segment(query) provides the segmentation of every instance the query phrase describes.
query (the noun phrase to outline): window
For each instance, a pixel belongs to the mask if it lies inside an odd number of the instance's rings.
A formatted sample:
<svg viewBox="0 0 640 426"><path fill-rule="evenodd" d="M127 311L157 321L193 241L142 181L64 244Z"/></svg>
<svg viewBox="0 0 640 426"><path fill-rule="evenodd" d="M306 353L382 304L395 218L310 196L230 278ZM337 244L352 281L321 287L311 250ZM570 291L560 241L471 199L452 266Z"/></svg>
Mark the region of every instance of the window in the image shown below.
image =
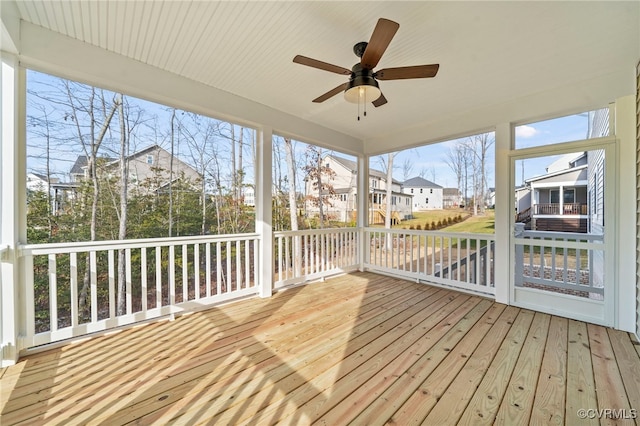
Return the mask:
<svg viewBox="0 0 640 426"><path fill-rule="evenodd" d="M154 163L154 159L153 155L147 155L146 158L146 163L150 165L153 165Z"/></svg>
<svg viewBox="0 0 640 426"><path fill-rule="evenodd" d="M392 199L392 203L390 204L395 205L396 205L396 196L393 196Z"/></svg>
<svg viewBox="0 0 640 426"><path fill-rule="evenodd" d="M564 189L563 196L563 203L568 204L576 203L575 202L575 189Z"/></svg>
<svg viewBox="0 0 640 426"><path fill-rule="evenodd" d="M426 200L426 204L429 204L429 199L427 196Z"/></svg>
<svg viewBox="0 0 640 426"><path fill-rule="evenodd" d="M414 189L412 188L411 187L410 193L413 194L414 193Z"/></svg>
<svg viewBox="0 0 640 426"><path fill-rule="evenodd" d="M430 189L430 194L434 193L433 192L433 189Z"/></svg>
<svg viewBox="0 0 640 426"><path fill-rule="evenodd" d="M555 189L557 190L550 190L550 203L553 204L559 204L559 190Z"/></svg>
<svg viewBox="0 0 640 426"><path fill-rule="evenodd" d="M421 195L423 193L423 189L421 187L420 191Z"/></svg>

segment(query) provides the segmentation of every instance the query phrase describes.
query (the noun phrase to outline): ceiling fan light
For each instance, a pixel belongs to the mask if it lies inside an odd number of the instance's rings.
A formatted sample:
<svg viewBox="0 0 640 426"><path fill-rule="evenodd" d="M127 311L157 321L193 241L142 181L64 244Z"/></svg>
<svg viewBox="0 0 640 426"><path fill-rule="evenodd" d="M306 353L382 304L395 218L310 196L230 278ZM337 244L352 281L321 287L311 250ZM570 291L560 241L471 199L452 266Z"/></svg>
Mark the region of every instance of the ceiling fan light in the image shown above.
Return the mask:
<svg viewBox="0 0 640 426"><path fill-rule="evenodd" d="M363 76L361 77L357 77L350 82L348 87L345 91L344 96L346 101L353 103L368 102L372 102L379 98L381 94L377 81L371 77Z"/></svg>

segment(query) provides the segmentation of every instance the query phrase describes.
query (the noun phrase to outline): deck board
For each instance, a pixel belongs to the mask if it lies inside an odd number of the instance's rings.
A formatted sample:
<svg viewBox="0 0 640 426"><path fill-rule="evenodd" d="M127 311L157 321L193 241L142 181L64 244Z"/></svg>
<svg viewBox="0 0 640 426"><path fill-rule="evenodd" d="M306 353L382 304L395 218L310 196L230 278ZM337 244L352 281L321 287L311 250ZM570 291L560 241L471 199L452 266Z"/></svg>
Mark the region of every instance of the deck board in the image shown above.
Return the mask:
<svg viewBox="0 0 640 426"><path fill-rule="evenodd" d="M173 422L193 424L397 424L524 424L531 422L576 424L578 409L640 408L640 354L630 334L496 303L488 299L371 273L353 273L315 284L288 289L266 299L246 299L166 321L145 324L24 357L17 365L0 370L0 424L163 424Z"/></svg>

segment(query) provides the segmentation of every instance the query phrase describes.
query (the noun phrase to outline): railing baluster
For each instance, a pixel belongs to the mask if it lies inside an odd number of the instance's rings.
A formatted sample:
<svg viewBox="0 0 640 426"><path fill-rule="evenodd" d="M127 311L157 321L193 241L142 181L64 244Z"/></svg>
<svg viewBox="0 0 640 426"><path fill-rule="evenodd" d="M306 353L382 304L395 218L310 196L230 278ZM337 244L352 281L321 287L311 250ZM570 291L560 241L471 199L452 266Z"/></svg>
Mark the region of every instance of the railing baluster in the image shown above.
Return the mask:
<svg viewBox="0 0 640 426"><path fill-rule="evenodd" d="M481 284L481 257L480 259L481 248L480 239L476 237L476 249L475 262L476 270L474 284L479 285Z"/></svg>
<svg viewBox="0 0 640 426"><path fill-rule="evenodd" d="M131 260L131 248L127 248L125 251L125 264L126 298L126 310L127 314L132 314L132 276L131 271L132 273Z"/></svg>
<svg viewBox="0 0 640 426"><path fill-rule="evenodd" d="M109 318L116 318L116 272L114 252L113 250L107 250L107 257L109 280Z"/></svg>
<svg viewBox="0 0 640 426"><path fill-rule="evenodd" d="M277 239L278 255L278 259L277 263L278 267L278 281L283 281L283 274L282 270L286 267L286 260L288 256L286 256L287 248L285 248L285 255L283 258L283 237L279 236ZM287 279L287 272L285 268L285 279ZM286 236L284 240L288 240ZM287 246L286 242L285 243Z"/></svg>
<svg viewBox="0 0 640 426"><path fill-rule="evenodd" d="M79 324L78 311L78 271L77 254L76 252L72 252L69 259L70 265L70 286L71 326L75 327ZM115 317L114 297L113 292L115 285L113 269L113 250L109 250L110 257L109 272L109 293L110 315L111 318Z"/></svg>
<svg viewBox="0 0 640 426"><path fill-rule="evenodd" d="M457 264L456 273L456 280L460 281L461 269L461 263L460 265L461 259L461 238L457 236L457 256L456 260Z"/></svg>
<svg viewBox="0 0 640 426"><path fill-rule="evenodd" d="M57 294L57 275L56 254L49 254L48 259L49 290L50 326L50 331L56 331L58 328L58 317Z"/></svg>
<svg viewBox="0 0 640 426"><path fill-rule="evenodd" d="M194 246L194 294L195 300L200 300L200 245L196 243Z"/></svg>
<svg viewBox="0 0 640 426"><path fill-rule="evenodd" d="M156 266L156 308L160 308L162 305L162 250L161 246L155 246Z"/></svg>
<svg viewBox="0 0 640 426"><path fill-rule="evenodd" d="M245 268L245 288L250 288L250 240L244 240L245 254L244 258Z"/></svg>
<svg viewBox="0 0 640 426"><path fill-rule="evenodd" d="M183 244L181 249L182 267L182 302L185 302L189 300L188 293L189 289L188 270L188 256L187 245Z"/></svg>
<svg viewBox="0 0 640 426"><path fill-rule="evenodd" d="M169 279L169 306L173 307L176 303L175 296L175 247L173 244L169 246Z"/></svg>
<svg viewBox="0 0 640 426"><path fill-rule="evenodd" d="M226 275L225 279L226 285L226 290L229 294L229 292L233 291L232 274L232 257L231 242L227 240L226 245Z"/></svg>
<svg viewBox="0 0 640 426"><path fill-rule="evenodd" d="M221 243L219 240L216 244L216 295L222 295L222 272Z"/></svg>
<svg viewBox="0 0 640 426"><path fill-rule="evenodd" d="M206 296L207 298L211 297L211 272L212 274L211 267L211 243L207 242L205 245L205 270L206 270L205 274Z"/></svg>
<svg viewBox="0 0 640 426"><path fill-rule="evenodd" d="M96 251L90 251L90 274L91 308L91 321L96 323L97 319L97 313L98 309L97 302L97 266Z"/></svg>
<svg viewBox="0 0 640 426"><path fill-rule="evenodd" d="M241 250L240 240L237 240L235 245L236 247L235 253L236 263L236 290L240 290L242 286L243 279L242 278L241 255L242 251Z"/></svg>
<svg viewBox="0 0 640 426"><path fill-rule="evenodd" d="M146 247L142 247L141 250L141 307L143 313L147 311L147 257Z"/></svg>
<svg viewBox="0 0 640 426"><path fill-rule="evenodd" d="M258 241L259 240L256 239L252 240L254 257L254 264L253 262L254 268L254 278L253 282L254 284L254 288L258 288L259 282L258 283L259 278L259 274L257 272L258 269L260 264L259 255L259 246Z"/></svg>

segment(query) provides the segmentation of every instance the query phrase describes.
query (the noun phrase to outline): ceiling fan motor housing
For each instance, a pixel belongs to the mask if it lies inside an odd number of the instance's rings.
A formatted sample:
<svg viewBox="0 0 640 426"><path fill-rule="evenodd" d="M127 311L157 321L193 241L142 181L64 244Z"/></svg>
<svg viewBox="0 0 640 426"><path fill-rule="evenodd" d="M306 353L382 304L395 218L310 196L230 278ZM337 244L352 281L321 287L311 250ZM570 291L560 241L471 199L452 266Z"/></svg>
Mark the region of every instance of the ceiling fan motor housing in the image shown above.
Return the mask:
<svg viewBox="0 0 640 426"><path fill-rule="evenodd" d="M361 101L371 102L377 99L381 94L378 83L374 77L372 70L364 68L358 63L352 67L352 72L351 77L348 83L348 87L345 91L345 98L348 102L357 103ZM352 90L355 88L361 88L361 87L365 89L366 99L361 99L362 92L359 90Z"/></svg>

